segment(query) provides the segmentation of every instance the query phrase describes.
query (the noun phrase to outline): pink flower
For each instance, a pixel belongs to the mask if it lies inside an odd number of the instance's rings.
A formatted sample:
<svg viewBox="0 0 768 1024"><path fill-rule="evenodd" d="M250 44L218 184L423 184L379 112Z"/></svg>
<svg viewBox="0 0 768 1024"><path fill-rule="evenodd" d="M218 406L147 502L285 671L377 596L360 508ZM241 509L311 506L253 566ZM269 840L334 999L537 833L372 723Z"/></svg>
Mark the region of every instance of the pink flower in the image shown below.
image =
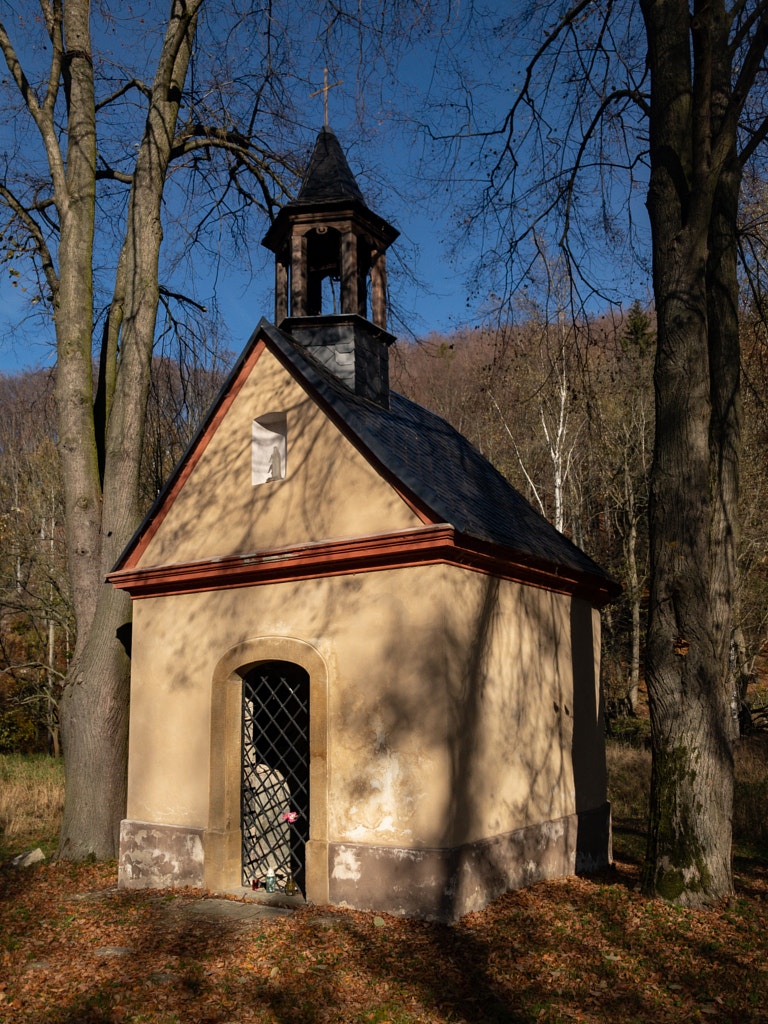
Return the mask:
<svg viewBox="0 0 768 1024"><path fill-rule="evenodd" d="M298 813L291 811L292 812L287 812L282 815L281 820L291 823L295 822L298 817Z"/></svg>

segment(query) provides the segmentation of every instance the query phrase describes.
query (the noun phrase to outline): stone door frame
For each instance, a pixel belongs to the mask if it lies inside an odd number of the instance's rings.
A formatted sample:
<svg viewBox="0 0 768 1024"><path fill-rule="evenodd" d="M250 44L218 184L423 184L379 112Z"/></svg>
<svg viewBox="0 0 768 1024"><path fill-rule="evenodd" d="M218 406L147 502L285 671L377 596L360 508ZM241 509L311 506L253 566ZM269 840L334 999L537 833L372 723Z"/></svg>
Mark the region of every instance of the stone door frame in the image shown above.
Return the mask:
<svg viewBox="0 0 768 1024"><path fill-rule="evenodd" d="M303 668L309 674L310 730L310 836L305 848L307 901L327 905L329 898L328 824L328 727L328 672L324 659L312 645L294 637L266 636L249 639L230 648L221 658L214 669L211 696L211 717L208 827L204 834L205 884L207 889L220 890L240 887L242 851L241 815L242 703L243 677L260 663L271 661L291 662Z"/></svg>

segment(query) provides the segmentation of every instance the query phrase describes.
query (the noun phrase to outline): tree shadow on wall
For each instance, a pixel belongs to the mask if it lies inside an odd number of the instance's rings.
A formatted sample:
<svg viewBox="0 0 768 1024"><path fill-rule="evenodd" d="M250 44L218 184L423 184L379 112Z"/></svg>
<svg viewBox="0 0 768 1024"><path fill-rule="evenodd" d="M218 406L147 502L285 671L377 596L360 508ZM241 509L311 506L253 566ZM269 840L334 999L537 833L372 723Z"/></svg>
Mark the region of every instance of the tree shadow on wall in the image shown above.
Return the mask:
<svg viewBox="0 0 768 1024"><path fill-rule="evenodd" d="M399 857L393 870L380 861L380 870L392 870L392 888L377 904L361 889L359 905L386 911L401 904L407 911L422 899L421 912L449 922L500 894L543 878L572 873L576 867L606 866L607 835L601 852L589 825L577 827L573 813L598 810L604 818L605 776L604 746L595 685L595 657L591 607L533 588L515 588L492 577L470 574L459 579L452 603L460 612L443 618L430 632L420 623L399 622L381 656L389 664L405 663L402 651L408 651L409 675L365 704L345 709L344 734L361 737L375 754L349 785L348 802L364 809L366 795L376 786L377 763L389 771L403 751L417 751L423 774L400 772L398 796L402 806L416 806L430 785L433 801L440 799L439 813L432 813L430 834L419 834L412 858ZM408 889L418 895L408 903ZM433 778L444 770L446 779Z"/></svg>

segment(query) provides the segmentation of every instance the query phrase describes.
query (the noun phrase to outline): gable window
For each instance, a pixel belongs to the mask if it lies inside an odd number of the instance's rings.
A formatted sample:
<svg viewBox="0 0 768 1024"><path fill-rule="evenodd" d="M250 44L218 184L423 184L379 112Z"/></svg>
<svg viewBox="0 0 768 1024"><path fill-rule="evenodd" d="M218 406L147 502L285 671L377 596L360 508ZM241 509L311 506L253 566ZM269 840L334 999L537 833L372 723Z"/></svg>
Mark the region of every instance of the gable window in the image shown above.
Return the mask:
<svg viewBox="0 0 768 1024"><path fill-rule="evenodd" d="M287 471L287 418L284 412L266 414L254 420L252 428L252 484L256 485L284 479Z"/></svg>

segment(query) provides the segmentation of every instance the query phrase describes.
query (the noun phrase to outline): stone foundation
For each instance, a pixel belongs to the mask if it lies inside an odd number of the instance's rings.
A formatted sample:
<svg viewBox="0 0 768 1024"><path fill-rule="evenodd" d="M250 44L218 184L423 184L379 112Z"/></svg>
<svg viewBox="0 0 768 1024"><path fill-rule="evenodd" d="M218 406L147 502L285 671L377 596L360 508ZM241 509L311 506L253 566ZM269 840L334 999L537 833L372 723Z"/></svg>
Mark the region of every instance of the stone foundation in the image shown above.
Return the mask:
<svg viewBox="0 0 768 1024"><path fill-rule="evenodd" d="M498 895L544 880L608 867L612 857L610 803L600 808L539 824L449 850L427 849L420 850L338 843L329 843L330 902L336 905L453 923L468 912L482 909Z"/></svg>
<svg viewBox="0 0 768 1024"><path fill-rule="evenodd" d="M204 829L128 820L123 820L121 824L118 883L120 888L136 889L147 888L193 887L201 889L204 885L204 860L203 845Z"/></svg>
<svg viewBox="0 0 768 1024"><path fill-rule="evenodd" d="M326 843L307 844L308 900L451 923L469 912L482 909L496 896L543 880L606 868L612 860L610 803L599 808L531 826L453 849L409 849L334 842ZM240 885L240 832L222 833L201 829L126 820L121 823L119 887L126 888L206 887L219 890ZM320 877L324 869L317 855L321 850L328 869L328 887Z"/></svg>

